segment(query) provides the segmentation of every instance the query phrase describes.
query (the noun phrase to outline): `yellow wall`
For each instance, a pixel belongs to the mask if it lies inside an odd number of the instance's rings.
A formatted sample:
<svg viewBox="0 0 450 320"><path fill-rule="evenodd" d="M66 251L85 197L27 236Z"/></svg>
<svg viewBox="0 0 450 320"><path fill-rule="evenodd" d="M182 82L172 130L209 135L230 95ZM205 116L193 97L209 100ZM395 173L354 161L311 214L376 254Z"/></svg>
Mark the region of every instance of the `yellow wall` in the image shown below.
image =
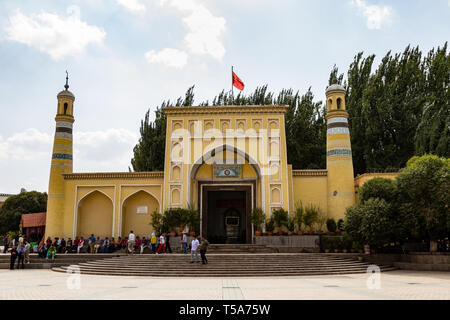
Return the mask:
<svg viewBox="0 0 450 320"><path fill-rule="evenodd" d="M109 232L108 237L126 236L130 230L122 230L124 213L123 210L123 205L126 199L136 193L142 190L152 195L159 211L163 201L163 184L164 178L162 172L155 172L151 173L107 173L89 174L79 173L65 175L65 185L64 212L61 224L63 226L59 232L47 235L53 237L60 236L67 238L79 234L77 229L78 225L77 221L78 203L89 193L96 190L102 192L112 199L113 206L112 225ZM155 208L155 202L151 205ZM104 207L100 203L99 208Z"/></svg>
<svg viewBox="0 0 450 320"><path fill-rule="evenodd" d="M113 204L110 198L98 191L94 191L81 200L78 206L78 211L77 236L83 236L85 239L92 234L102 237L111 237L113 217Z"/></svg>
<svg viewBox="0 0 450 320"><path fill-rule="evenodd" d="M311 204L319 207L322 212L326 215L328 214L327 209L327 176L311 176L306 175L302 176L293 176L293 190L294 194L293 201L293 208L294 210L300 201L304 207Z"/></svg>
<svg viewBox="0 0 450 320"><path fill-rule="evenodd" d="M131 196L125 200L122 211L123 216L122 221L122 234L127 235L132 229L135 234L141 237L145 236L147 238L153 231L151 224L151 214L155 211L159 211L159 205L157 200L151 195L144 191L139 191ZM137 212L138 208L143 206L147 206L147 214L140 213L139 215Z"/></svg>

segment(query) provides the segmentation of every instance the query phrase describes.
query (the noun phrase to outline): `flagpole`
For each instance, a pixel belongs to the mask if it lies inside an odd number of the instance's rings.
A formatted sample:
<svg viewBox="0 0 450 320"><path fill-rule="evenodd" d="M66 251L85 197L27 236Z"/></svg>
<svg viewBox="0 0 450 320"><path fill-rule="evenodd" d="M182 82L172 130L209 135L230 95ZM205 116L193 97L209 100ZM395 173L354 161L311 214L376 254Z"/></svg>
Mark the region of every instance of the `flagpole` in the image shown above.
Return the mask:
<svg viewBox="0 0 450 320"><path fill-rule="evenodd" d="M231 69L232 73L232 82L231 80L232 84L231 82L232 99L234 100L234 96L233 85L233 74L234 70L233 69L233 65Z"/></svg>

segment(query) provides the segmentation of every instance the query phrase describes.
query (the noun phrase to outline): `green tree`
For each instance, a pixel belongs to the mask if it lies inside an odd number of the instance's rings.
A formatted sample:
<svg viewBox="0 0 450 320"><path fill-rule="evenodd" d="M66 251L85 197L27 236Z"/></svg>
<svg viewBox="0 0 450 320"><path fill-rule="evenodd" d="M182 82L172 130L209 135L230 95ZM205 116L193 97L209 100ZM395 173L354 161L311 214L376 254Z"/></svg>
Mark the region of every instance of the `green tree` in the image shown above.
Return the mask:
<svg viewBox="0 0 450 320"><path fill-rule="evenodd" d="M20 227L21 214L46 212L47 202L47 193L43 193L35 191L29 192L22 192L18 195L14 195L8 198L0 209L0 235L9 231L18 231Z"/></svg>
<svg viewBox="0 0 450 320"><path fill-rule="evenodd" d="M346 231L351 237L355 241L359 242L361 244L368 244L372 246L378 246L383 245L392 241L398 236L396 233L397 228L395 219L393 219L393 212L391 206L384 199L370 198L369 200L362 204L355 205L347 209L344 223L344 227Z"/></svg>
<svg viewBox="0 0 450 320"><path fill-rule="evenodd" d="M424 78L420 49L407 47L403 54L397 54L393 56L390 52L385 56L377 70L370 78L363 94L362 107L362 115L365 126L364 155L366 163L366 168L381 170L389 168L402 168L410 157L414 156L414 137L416 128L419 122L424 100L423 90Z"/></svg>
<svg viewBox="0 0 450 320"><path fill-rule="evenodd" d="M349 114L349 126L351 134L351 142L352 146L353 162L355 174L361 174L366 172L366 161L364 156L365 142L365 133L366 123L362 113L362 105L363 95L370 78L375 55L371 55L364 59L362 51L355 56L354 60L350 66L347 75L346 109Z"/></svg>
<svg viewBox="0 0 450 320"><path fill-rule="evenodd" d="M417 156L429 153L445 157L450 157L450 95L449 91L450 77L450 55L447 54L447 43L443 46L445 47L431 50L425 60L426 77L425 88L425 102L419 125L418 125L415 137L415 147Z"/></svg>
<svg viewBox="0 0 450 320"><path fill-rule="evenodd" d="M361 188L359 197L361 202L365 202L372 198L377 198L386 200L389 203L394 203L397 197L397 189L395 180L383 178L374 178L365 183Z"/></svg>
<svg viewBox="0 0 450 320"><path fill-rule="evenodd" d="M134 156L131 161L134 172L151 171L160 171L164 169L164 159L165 153L161 150L165 150L166 124L166 117L159 107L155 112L155 121L150 121L149 115L151 110L146 111L145 118L141 122L140 132L141 136L138 144L133 148ZM166 106L164 102L162 106Z"/></svg>
<svg viewBox="0 0 450 320"><path fill-rule="evenodd" d="M450 214L449 210L450 196L450 159L442 158L430 155L426 155L421 157L414 157L409 160L406 167L397 178L397 182L399 194L400 211L405 224L421 236L433 241L440 239L446 236L450 233Z"/></svg>

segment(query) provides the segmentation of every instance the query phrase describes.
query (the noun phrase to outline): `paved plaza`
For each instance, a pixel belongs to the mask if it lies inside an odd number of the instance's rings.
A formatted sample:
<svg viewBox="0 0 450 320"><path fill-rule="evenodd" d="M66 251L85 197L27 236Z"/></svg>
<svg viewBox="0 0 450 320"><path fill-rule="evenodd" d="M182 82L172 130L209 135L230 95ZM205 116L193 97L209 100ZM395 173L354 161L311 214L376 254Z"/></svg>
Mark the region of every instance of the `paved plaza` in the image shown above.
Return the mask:
<svg viewBox="0 0 450 320"><path fill-rule="evenodd" d="M406 271L402 270L381 273L381 289L368 289L367 284L368 274L275 278L277 277L261 278L164 278L109 276L81 275L79 281L72 275L68 275L47 270L0 270L0 300L33 299L85 299L89 300L130 299L217 300L263 300L267 299L294 300L312 299L314 300L355 299L359 300L382 299L392 300L396 299L407 300L413 299L450 300L450 273ZM76 289L79 283L81 288Z"/></svg>

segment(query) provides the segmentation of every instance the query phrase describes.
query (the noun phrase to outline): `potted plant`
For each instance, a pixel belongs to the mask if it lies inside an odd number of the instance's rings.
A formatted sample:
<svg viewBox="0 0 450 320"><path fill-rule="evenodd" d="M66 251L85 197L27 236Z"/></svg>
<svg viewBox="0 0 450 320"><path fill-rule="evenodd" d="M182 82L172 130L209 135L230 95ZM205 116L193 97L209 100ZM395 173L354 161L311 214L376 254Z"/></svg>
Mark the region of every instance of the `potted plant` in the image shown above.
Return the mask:
<svg viewBox="0 0 450 320"><path fill-rule="evenodd" d="M254 208L251 213L251 221L254 226L255 230L255 236L261 236L262 234L262 224L264 223L265 219L265 215L262 209L260 208Z"/></svg>
<svg viewBox="0 0 450 320"><path fill-rule="evenodd" d="M340 237L334 237L334 253L338 253L341 252L342 248L342 238Z"/></svg>
<svg viewBox="0 0 450 320"><path fill-rule="evenodd" d="M294 234L295 226L295 222L293 217L289 217L287 226L288 230L288 235L290 236Z"/></svg>
<svg viewBox="0 0 450 320"><path fill-rule="evenodd" d="M331 235L334 235L336 231L337 226L335 220L331 218L330 218L326 221L326 225L328 230Z"/></svg>
<svg viewBox="0 0 450 320"><path fill-rule="evenodd" d="M318 210L315 206L311 205L310 205L305 208L303 220L304 224L308 227L309 231L309 234L313 234L312 229L311 229L313 224L317 222L318 218L318 214L319 214Z"/></svg>
<svg viewBox="0 0 450 320"><path fill-rule="evenodd" d="M163 225L163 219L162 214L157 211L154 211L151 215L151 223L150 223L153 228L153 229L157 234L161 234L162 233Z"/></svg>
<svg viewBox="0 0 450 320"><path fill-rule="evenodd" d="M283 231L282 228L288 224L288 212L282 208L273 211L272 216L276 227L277 227L279 236L280 235L283 235Z"/></svg>
<svg viewBox="0 0 450 320"><path fill-rule="evenodd" d="M296 206L296 208L294 214L294 221L297 227L297 231L298 235L302 235L303 233L301 229L301 228L303 221L304 210L301 202L299 202Z"/></svg>
<svg viewBox="0 0 450 320"><path fill-rule="evenodd" d="M344 233L342 241L343 241L343 253L346 253L350 251L352 247L352 240L348 234L346 233Z"/></svg>
<svg viewBox="0 0 450 320"><path fill-rule="evenodd" d="M266 229L265 227L268 236L272 236L275 226L274 220L272 216L271 218L267 220L265 225Z"/></svg>
<svg viewBox="0 0 450 320"><path fill-rule="evenodd" d="M323 249L325 253L330 253L331 242L329 237L321 237L320 240L322 249Z"/></svg>
<svg viewBox="0 0 450 320"><path fill-rule="evenodd" d="M341 234L344 230L344 221L343 219L339 219L337 223L337 231L338 229Z"/></svg>
<svg viewBox="0 0 450 320"><path fill-rule="evenodd" d="M193 205L189 203L186 209L183 209L182 216L180 219L180 222L182 226L181 230L189 231L189 236L194 236L199 233L200 229L200 218L199 211L195 209Z"/></svg>

